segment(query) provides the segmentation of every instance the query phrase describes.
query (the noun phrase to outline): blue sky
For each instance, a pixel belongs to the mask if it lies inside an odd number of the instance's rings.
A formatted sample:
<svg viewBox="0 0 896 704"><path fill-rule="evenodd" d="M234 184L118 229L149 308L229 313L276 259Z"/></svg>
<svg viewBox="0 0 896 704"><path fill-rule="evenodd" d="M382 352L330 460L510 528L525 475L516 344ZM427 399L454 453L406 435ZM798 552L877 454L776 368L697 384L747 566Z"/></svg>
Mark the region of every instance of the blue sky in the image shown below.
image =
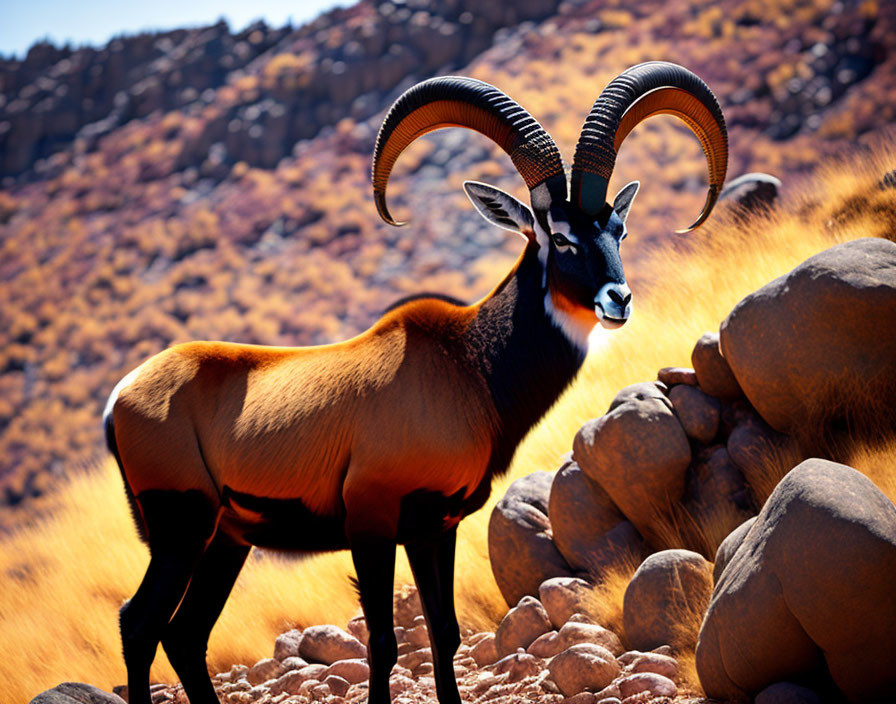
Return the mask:
<svg viewBox="0 0 896 704"><path fill-rule="evenodd" d="M333 7L351 5L356 0L241 0L156 0L152 2L124 2L117 0L0 0L0 54L22 56L36 40L48 37L58 44L69 40L75 45L103 45L113 36L124 33L130 34L149 29L168 29L209 24L223 16L229 23L232 30L238 30L259 18L274 26L283 26L291 17L294 24L302 23Z"/></svg>

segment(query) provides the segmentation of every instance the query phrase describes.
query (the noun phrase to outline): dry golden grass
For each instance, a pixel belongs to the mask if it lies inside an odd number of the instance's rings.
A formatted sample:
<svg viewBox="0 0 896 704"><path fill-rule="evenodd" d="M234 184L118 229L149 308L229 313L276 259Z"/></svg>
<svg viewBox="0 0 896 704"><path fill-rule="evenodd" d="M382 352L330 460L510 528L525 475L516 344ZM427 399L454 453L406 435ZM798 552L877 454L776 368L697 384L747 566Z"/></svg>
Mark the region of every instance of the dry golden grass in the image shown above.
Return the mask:
<svg viewBox="0 0 896 704"><path fill-rule="evenodd" d="M534 471L556 468L581 423L604 412L615 393L624 385L653 378L658 367L689 364L692 345L704 331L716 329L737 300L817 252L835 243L862 236L891 236L896 230L896 191L878 189L876 183L888 165L896 161L896 148L879 147L877 159L829 167L779 210L739 226L722 212L687 239L676 239L641 261L635 276L636 314L628 326L611 334L598 329L591 353L576 383L523 442L508 475L495 483L490 504L461 525L456 580L461 625L476 629L493 626L506 608L491 575L486 538L489 511L511 481ZM117 633L117 608L136 588L147 560L147 550L138 543L126 506L117 470L110 463L74 479L43 507L50 517L1 539L0 566L4 587L0 593L0 676L7 701L24 702L42 690L66 679L88 681L107 689L125 680ZM344 553L297 562L265 557L250 560L210 641L211 669L222 670L235 661L249 663L270 655L275 635L293 624L344 623L357 611L356 599L348 580L350 561ZM893 447L857 454L854 460L894 497ZM622 570L605 585L606 600L599 621L617 627L627 570ZM161 653L153 674L160 681L173 679ZM707 548L719 539L720 530L703 526ZM411 581L407 564L399 562L397 580ZM633 231L639 227L636 207L628 224ZM862 208L843 207L860 198Z"/></svg>

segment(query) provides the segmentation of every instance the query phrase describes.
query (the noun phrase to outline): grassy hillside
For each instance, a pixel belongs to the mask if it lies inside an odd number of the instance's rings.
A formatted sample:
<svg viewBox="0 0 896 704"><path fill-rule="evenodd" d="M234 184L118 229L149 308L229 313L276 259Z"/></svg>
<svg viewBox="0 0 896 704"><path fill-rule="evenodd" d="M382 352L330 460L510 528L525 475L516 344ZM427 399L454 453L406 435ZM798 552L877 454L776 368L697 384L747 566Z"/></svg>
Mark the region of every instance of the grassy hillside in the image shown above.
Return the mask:
<svg viewBox="0 0 896 704"><path fill-rule="evenodd" d="M490 509L511 480L535 471L557 469L560 456L570 449L573 435L585 420L603 413L620 386L653 378L660 366L688 364L693 343L704 331L715 329L739 298L829 245L863 236L893 237L896 232L896 189L879 188L880 177L896 160L896 144L880 145L876 159L848 159L807 180L778 210L737 225L722 213L691 239L687 251L669 251L643 260L643 276L652 282L630 324L617 332L596 332L592 350L576 383L523 443L508 475L495 485L490 504L461 524L456 577L459 615L464 628L492 628L507 608L490 576L486 532ZM8 644L0 661L0 680L13 684L5 690L11 702L24 701L46 687L65 679L86 680L107 688L124 681L116 624L117 607L136 589L149 556L138 541L123 497L117 469L108 461L68 480L61 490L39 500L39 508L51 517L6 536L0 543L0 572L6 576L6 588L0 594L0 642ZM357 598L350 585L351 563L345 552L294 562L255 553L241 576L210 642L210 666L219 672L235 662L251 663L270 655L276 635L294 624L302 626L325 622L345 623L357 610ZM855 448L855 466L869 475L891 498L896 499L895 446ZM160 654L153 673L159 681L173 681L174 676ZM412 580L404 561L398 569L398 581Z"/></svg>
<svg viewBox="0 0 896 704"><path fill-rule="evenodd" d="M516 238L484 224L460 192L463 179L484 180L524 197L525 188L505 155L479 136L449 129L420 140L401 158L389 188L393 212L413 224L399 231L379 223L370 197L369 166L375 132L392 92L380 89L368 114L345 112L314 136L285 146L271 165L229 133L250 135L290 93L304 90L323 46L344 52L348 34L362 31L373 4L362 3L342 16L274 45L191 100L145 113L56 152L0 189L0 576L0 675L5 701L24 702L40 690L71 678L108 688L125 680L116 623L118 605L135 590L148 558L130 523L119 477L103 452L99 418L105 398L118 379L143 359L175 342L208 338L287 345L334 341L362 330L397 296L428 289L474 300L500 280L521 250ZM494 487L493 502L511 480L534 471L555 469L581 423L603 412L620 386L654 377L658 367L688 363L695 339L718 324L740 297L823 248L852 238L896 234L896 190L878 186L884 173L896 167L893 128L896 110L896 2L754 1L689 2L648 0L635 7L615 1L564 3L556 16L498 31L484 50L451 70L495 83L528 108L555 137L565 157L570 159L585 115L605 83L627 66L650 58L677 61L704 77L720 99L730 126L732 176L759 169L783 178L787 201L773 213L736 224L721 210L700 230L685 238L670 234L698 212L705 193L705 164L696 139L671 118L659 117L639 127L622 150L610 191L635 178L643 180L622 254L637 306L632 321L620 331L596 333L591 354L576 384L524 442L507 477ZM290 625L345 621L357 608L346 554L292 562L256 555L245 570L210 643L212 668L269 657L275 635ZM462 525L457 577L460 618L469 629L491 626L506 607L489 575L485 534L491 504ZM859 463L893 497L892 448L862 448ZM155 677L172 678L160 655Z"/></svg>

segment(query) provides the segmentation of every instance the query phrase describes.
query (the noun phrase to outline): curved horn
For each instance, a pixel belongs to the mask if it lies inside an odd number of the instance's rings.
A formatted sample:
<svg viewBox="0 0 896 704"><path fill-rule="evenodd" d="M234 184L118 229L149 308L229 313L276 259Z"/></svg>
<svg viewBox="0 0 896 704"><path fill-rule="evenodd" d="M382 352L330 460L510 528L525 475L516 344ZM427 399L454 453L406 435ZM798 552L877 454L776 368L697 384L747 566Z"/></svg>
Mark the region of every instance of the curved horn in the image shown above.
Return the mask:
<svg viewBox="0 0 896 704"><path fill-rule="evenodd" d="M614 167L617 151L630 131L643 120L656 114L671 114L683 120L699 139L708 163L709 173L709 191L702 211L692 226L676 232L687 232L702 224L710 214L722 188L727 168L728 151L726 126L718 101L705 83L691 71L673 63L654 61L630 67L611 82L595 102L584 124L574 157L571 178L572 201L593 216L605 206L607 186Z"/></svg>
<svg viewBox="0 0 896 704"><path fill-rule="evenodd" d="M400 153L418 137L431 131L445 127L460 126L475 130L497 143L510 157L532 193L533 208L548 208L552 197L566 198L566 181L559 152L552 138L527 111L497 88L476 79L447 76L430 79L411 87L394 102L379 131L373 158L372 175L375 202L379 213L385 222L394 225L404 225L392 219L386 204L385 191L391 171Z"/></svg>

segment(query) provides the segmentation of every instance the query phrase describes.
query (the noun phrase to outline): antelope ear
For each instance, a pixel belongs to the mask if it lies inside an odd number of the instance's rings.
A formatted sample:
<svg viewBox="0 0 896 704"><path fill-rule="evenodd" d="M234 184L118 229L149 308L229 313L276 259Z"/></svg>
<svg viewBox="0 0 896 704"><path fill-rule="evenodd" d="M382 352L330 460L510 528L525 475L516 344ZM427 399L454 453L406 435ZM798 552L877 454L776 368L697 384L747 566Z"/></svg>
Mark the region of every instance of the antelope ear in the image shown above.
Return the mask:
<svg viewBox="0 0 896 704"><path fill-rule="evenodd" d="M516 232L529 239L534 238L534 217L530 208L509 194L497 188L483 183L472 181L465 181L463 185L467 195L477 210L485 219L499 227Z"/></svg>
<svg viewBox="0 0 896 704"><path fill-rule="evenodd" d="M633 181L622 188L617 194L614 200L613 207L623 223L626 221L631 205L640 187L640 181Z"/></svg>

